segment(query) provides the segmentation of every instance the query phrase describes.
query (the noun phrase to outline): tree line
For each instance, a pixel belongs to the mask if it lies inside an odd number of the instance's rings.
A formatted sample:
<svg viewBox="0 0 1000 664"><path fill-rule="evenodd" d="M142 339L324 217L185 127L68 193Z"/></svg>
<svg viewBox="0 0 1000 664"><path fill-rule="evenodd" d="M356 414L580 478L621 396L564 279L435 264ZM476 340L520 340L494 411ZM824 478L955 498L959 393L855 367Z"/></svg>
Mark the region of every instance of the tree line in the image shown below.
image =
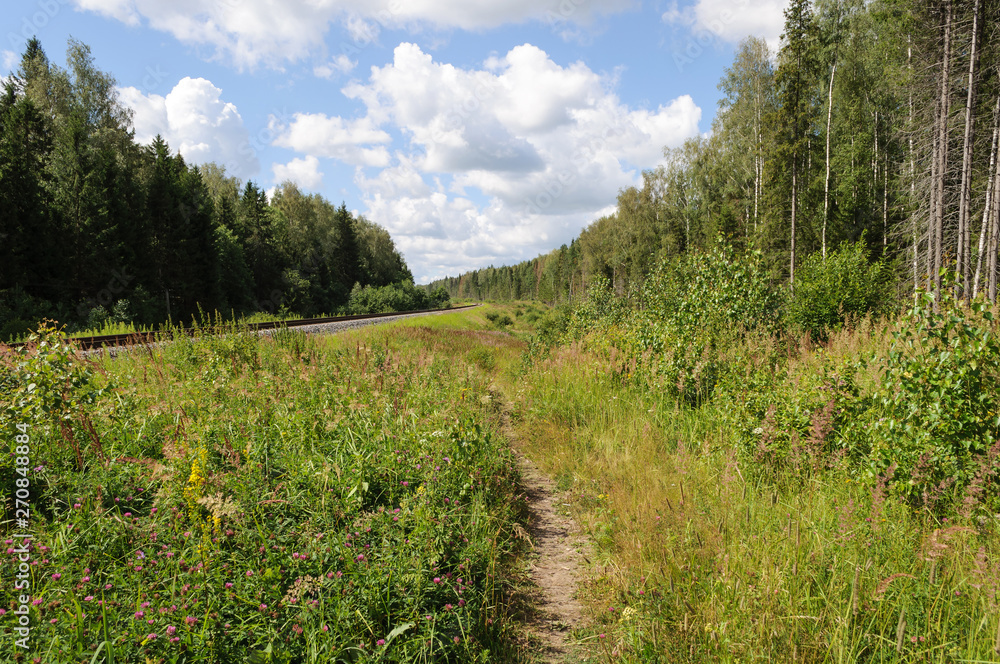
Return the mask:
<svg viewBox="0 0 1000 664"><path fill-rule="evenodd" d="M574 301L594 278L606 278L620 294L640 284L658 260L709 249L720 234L735 247L761 249L770 275L794 293L797 269L814 253L824 260L837 246L864 241L869 260L890 262L900 292L923 287L939 294L944 270L957 273L956 295L983 295L996 302L1000 221L1000 183L998 149L1000 138L1000 2L993 0L793 0L785 12L785 29L776 55L761 38L744 39L718 85L722 96L709 136L692 138L679 148L665 150L666 164L642 173L641 185L620 190L615 213L592 222L573 243L516 266L479 270L438 282L454 297L534 297L553 302Z"/></svg>
<svg viewBox="0 0 1000 664"><path fill-rule="evenodd" d="M130 111L119 99L114 78L96 68L88 46L70 39L66 70L50 62L37 38L28 42L17 72L6 81L0 96L0 340L23 333L45 316L73 327L98 326L108 319L153 326L167 320L188 321L200 311L239 315L260 312L312 315L350 310L353 293L356 302L389 302L402 308L423 308L429 304L425 291L414 287L411 273L387 230L315 194L305 194L289 181L278 186L270 199L254 181L242 182L217 165L190 166L158 136L148 146L135 143ZM396 297L373 298L365 289L390 289Z"/></svg>

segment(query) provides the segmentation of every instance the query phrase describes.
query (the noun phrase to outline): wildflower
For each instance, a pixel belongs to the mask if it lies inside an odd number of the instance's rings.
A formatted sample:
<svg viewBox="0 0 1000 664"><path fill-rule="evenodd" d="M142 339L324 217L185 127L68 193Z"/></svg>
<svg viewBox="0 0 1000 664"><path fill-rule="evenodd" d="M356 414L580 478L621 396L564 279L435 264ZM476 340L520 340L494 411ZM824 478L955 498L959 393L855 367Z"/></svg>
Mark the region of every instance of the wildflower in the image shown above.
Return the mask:
<svg viewBox="0 0 1000 664"><path fill-rule="evenodd" d="M379 646L381 646L385 645L385 641L384 639L380 639L375 643Z"/></svg>
<svg viewBox="0 0 1000 664"><path fill-rule="evenodd" d="M436 577L432 580L435 584L439 584L441 580L440 577Z"/></svg>
<svg viewBox="0 0 1000 664"><path fill-rule="evenodd" d="M54 580L58 580L60 579L62 575L59 573L53 573L50 577Z"/></svg>
<svg viewBox="0 0 1000 664"><path fill-rule="evenodd" d="M105 590L109 590L113 588L112 584L107 584L104 586Z"/></svg>
<svg viewBox="0 0 1000 664"><path fill-rule="evenodd" d="M74 503L73 508L75 509L79 509L83 506L79 503Z"/></svg>
<svg viewBox="0 0 1000 664"><path fill-rule="evenodd" d="M90 595L84 597L84 601L92 601L94 598L94 596Z"/></svg>
<svg viewBox="0 0 1000 664"><path fill-rule="evenodd" d="M151 633L146 636L147 640L154 640L157 638L157 634L153 633Z"/></svg>
<svg viewBox="0 0 1000 664"><path fill-rule="evenodd" d="M444 606L446 611L450 611L453 609L453 605L449 603Z"/></svg>
<svg viewBox="0 0 1000 664"><path fill-rule="evenodd" d="M185 622L189 625L193 625L197 623L198 619L192 616L188 616L185 618Z"/></svg>
<svg viewBox="0 0 1000 664"><path fill-rule="evenodd" d="M246 575L248 578L253 576L253 571L251 570L247 570Z"/></svg>
<svg viewBox="0 0 1000 664"><path fill-rule="evenodd" d="M231 589L233 587L233 583L231 582L226 582L225 584L225 588L227 589Z"/></svg>
<svg viewBox="0 0 1000 664"><path fill-rule="evenodd" d="M176 627L171 625L166 627L166 633L168 636L172 636L176 631Z"/></svg>
<svg viewBox="0 0 1000 664"><path fill-rule="evenodd" d="M259 611L264 611L267 609L267 605L262 603L262 604L259 605Z"/></svg>
<svg viewBox="0 0 1000 664"><path fill-rule="evenodd" d="M90 577L88 576L84 576L81 580L82 583L86 583L90 581Z"/></svg>
<svg viewBox="0 0 1000 664"><path fill-rule="evenodd" d="M40 598L37 598L32 601L32 604L37 606L38 605L42 603L44 601Z"/></svg>
<svg viewBox="0 0 1000 664"><path fill-rule="evenodd" d="M139 611L134 614L135 619L142 619L145 615L143 611Z"/></svg>

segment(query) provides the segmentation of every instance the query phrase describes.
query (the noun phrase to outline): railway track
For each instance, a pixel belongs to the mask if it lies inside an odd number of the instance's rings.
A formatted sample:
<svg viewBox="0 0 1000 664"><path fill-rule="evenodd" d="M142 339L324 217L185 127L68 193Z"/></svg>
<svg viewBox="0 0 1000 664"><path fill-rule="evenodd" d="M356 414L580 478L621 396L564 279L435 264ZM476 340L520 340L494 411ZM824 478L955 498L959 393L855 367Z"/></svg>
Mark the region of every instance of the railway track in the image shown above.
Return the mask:
<svg viewBox="0 0 1000 664"><path fill-rule="evenodd" d="M132 332L134 333L68 338L84 350L90 350L111 347L120 347L157 342L168 341L180 335L192 336L196 334L219 334L236 327L258 332L284 328L293 328L373 319L455 311L479 305L473 304L443 309L437 309L332 317L228 325L217 327L187 328L150 332ZM25 342L0 343L12 348L24 346Z"/></svg>

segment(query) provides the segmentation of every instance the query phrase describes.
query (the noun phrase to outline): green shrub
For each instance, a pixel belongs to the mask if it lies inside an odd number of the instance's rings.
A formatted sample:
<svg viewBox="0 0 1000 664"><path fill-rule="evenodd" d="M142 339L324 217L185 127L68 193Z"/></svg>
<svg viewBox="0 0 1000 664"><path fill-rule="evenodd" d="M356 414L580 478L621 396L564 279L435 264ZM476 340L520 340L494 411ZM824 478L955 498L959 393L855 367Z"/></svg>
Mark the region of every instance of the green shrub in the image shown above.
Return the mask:
<svg viewBox="0 0 1000 664"><path fill-rule="evenodd" d="M826 340L830 332L841 329L849 320L870 314L877 315L891 311L894 295L891 267L882 259L869 264L864 238L854 243L846 243L823 259L821 254L815 253L808 257L799 269L794 286L794 293L789 300L786 314L789 325L807 331L815 339Z"/></svg>
<svg viewBox="0 0 1000 664"><path fill-rule="evenodd" d="M364 314L386 313L424 309L429 308L428 295L425 290L417 287L411 282L402 281L397 283L379 287L369 285L362 287L357 283L351 292L348 307L348 313L357 315Z"/></svg>
<svg viewBox="0 0 1000 664"><path fill-rule="evenodd" d="M870 455L871 472L877 474L894 464L898 487L913 503L922 502L931 508L944 506L947 498L964 495L972 484L980 483L980 493L995 475L995 468L984 468L984 462L995 463L993 448L1000 437L1000 343L992 313L982 301L967 304L955 300L946 287L936 307L932 293L920 293L908 316L909 323L896 332L887 358L883 359L885 374L883 385L867 415L859 421L856 434L849 441Z"/></svg>

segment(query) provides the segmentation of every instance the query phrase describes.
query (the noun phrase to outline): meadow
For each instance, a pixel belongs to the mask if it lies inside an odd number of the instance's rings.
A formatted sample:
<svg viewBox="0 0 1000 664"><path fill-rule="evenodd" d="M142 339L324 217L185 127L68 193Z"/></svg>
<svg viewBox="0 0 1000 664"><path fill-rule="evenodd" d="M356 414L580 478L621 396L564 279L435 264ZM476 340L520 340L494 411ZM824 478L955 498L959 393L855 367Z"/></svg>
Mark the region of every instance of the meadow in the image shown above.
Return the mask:
<svg viewBox="0 0 1000 664"><path fill-rule="evenodd" d="M516 656L507 599L516 544L512 530L519 514L518 477L510 451L483 422L485 380L479 372L423 347L418 333L379 328L324 338L283 330L268 339L235 328L223 337L184 338L169 344L136 347L115 357L80 358L52 329L43 329L26 348L4 354L2 430L12 445L0 471L3 494L13 517L15 486L30 487L30 648L15 647L17 593L5 592L3 658L28 662L464 662L510 660ZM14 579L21 553L14 520L6 522L4 579Z"/></svg>
<svg viewBox="0 0 1000 664"><path fill-rule="evenodd" d="M519 448L555 480L594 545L589 580L581 592L588 602L594 626L576 633L579 642L597 642L596 661L661 662L1000 662L1000 502L999 498L1000 358L993 310L986 304L920 294L897 316L851 318L819 341L783 323L764 283L734 257L721 253L692 259L683 289L666 274L653 275L640 308L599 287L576 309L545 313L527 302L509 308L519 328L531 318L537 331L519 365L507 367L506 392Z"/></svg>
<svg viewBox="0 0 1000 664"><path fill-rule="evenodd" d="M770 307L767 298L727 296L725 280L713 279L711 299L689 290L665 312L653 301L636 311L598 289L573 311L533 303L498 304L324 338L284 331L269 339L238 332L138 349L115 358L78 359L49 332L25 350L5 356L3 427L13 441L19 421L31 432L33 656L44 662L540 661L524 628L524 499L514 453L523 453L557 482L562 502L591 541L579 595L588 608L588 623L566 635L581 662L1000 662L1000 550L996 426L1000 359L990 309L980 304L918 300L901 316L858 318L819 341L778 328L726 325L733 315L748 320ZM2 486L14 487L16 458L8 457ZM16 543L8 538L7 568L17 568ZM735 300L754 311L714 310Z"/></svg>

